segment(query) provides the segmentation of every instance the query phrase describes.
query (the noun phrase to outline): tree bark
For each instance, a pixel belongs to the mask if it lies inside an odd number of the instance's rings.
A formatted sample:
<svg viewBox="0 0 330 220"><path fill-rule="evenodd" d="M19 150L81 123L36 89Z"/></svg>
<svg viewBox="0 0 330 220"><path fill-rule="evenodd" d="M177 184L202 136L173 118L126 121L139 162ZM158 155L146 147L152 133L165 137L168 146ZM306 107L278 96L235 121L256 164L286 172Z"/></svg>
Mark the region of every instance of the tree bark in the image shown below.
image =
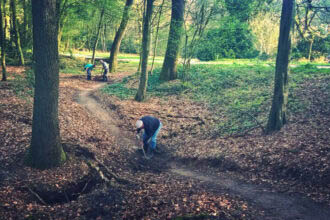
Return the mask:
<svg viewBox="0 0 330 220"><path fill-rule="evenodd" d="M98 28L95 42L93 46L92 61L93 65L95 61L95 53L99 38L100 32L102 26L102 22L105 10L104 6L101 11L100 18L98 26Z"/></svg>
<svg viewBox="0 0 330 220"><path fill-rule="evenodd" d="M20 65L24 65L24 58L21 46L20 34L19 33L17 21L16 10L16 0L11 0L10 3L12 13L13 31L14 38L16 46L17 54L19 58L19 63Z"/></svg>
<svg viewBox="0 0 330 220"><path fill-rule="evenodd" d="M4 17L2 12L5 11L5 1L2 1L0 0L0 28L1 46L1 57L2 75L2 81L6 81L7 79L6 64L5 60L6 60L6 43L5 34L4 23L3 21ZM5 12L4 13L5 15Z"/></svg>
<svg viewBox="0 0 330 220"><path fill-rule="evenodd" d="M153 4L154 0L147 0L147 6L144 21L143 28L142 49L142 54L141 73L139 87L136 95L135 98L136 101L143 101L145 98L147 86L148 78L147 67L148 63L148 59L150 48L150 28L151 20L153 9Z"/></svg>
<svg viewBox="0 0 330 220"><path fill-rule="evenodd" d="M117 65L117 56L119 52L120 45L126 29L130 15L130 9L133 4L134 1L132 0L126 0L126 2L122 18L121 23L118 30L117 31L113 42L112 45L110 53L109 68L109 72L111 73L116 71Z"/></svg>
<svg viewBox="0 0 330 220"><path fill-rule="evenodd" d="M152 74L154 66L155 59L157 50L158 42L158 37L160 25L160 22L163 8L165 0L162 0L162 1L159 12L158 20L157 24L155 40L153 53L153 57L151 66L150 70L150 74Z"/></svg>
<svg viewBox="0 0 330 220"><path fill-rule="evenodd" d="M284 0L283 2L282 9L280 27L280 33L278 45L278 51L276 61L275 77L274 88L274 93L270 112L266 129L266 133L270 133L281 129L287 120L286 115L286 108L288 96L288 73L289 57L291 48L291 44L290 33L292 25L293 18L294 0Z"/></svg>
<svg viewBox="0 0 330 220"><path fill-rule="evenodd" d="M69 5L69 0L56 0L57 7L56 11L57 15L58 29L58 48L60 51L62 36L63 32L63 28L67 20L68 14L68 10L70 6Z"/></svg>
<svg viewBox="0 0 330 220"><path fill-rule="evenodd" d="M66 160L66 156L63 150L60 140L60 135L58 113L59 81L58 33L58 23L56 13L56 0L32 0L33 35L33 41L35 84L35 90L33 110L32 138L30 147L27 152L26 163L31 166L36 168L45 169L61 165Z"/></svg>
<svg viewBox="0 0 330 220"><path fill-rule="evenodd" d="M310 44L309 45L308 60L310 62L311 62L312 52L313 44L314 40L314 36L312 36L309 42Z"/></svg>
<svg viewBox="0 0 330 220"><path fill-rule="evenodd" d="M164 80L167 81L172 80L177 78L177 64L180 46L182 33L183 33L184 9L185 7L185 0L172 0L172 9L170 29L169 34L167 48L162 69L160 76L160 80Z"/></svg>
<svg viewBox="0 0 330 220"><path fill-rule="evenodd" d="M23 10L24 14L23 21L23 27L21 32L22 34L21 33L22 38L22 42L24 49L26 46L27 41L28 25L28 15L27 0L24 0L22 1L23 5Z"/></svg>

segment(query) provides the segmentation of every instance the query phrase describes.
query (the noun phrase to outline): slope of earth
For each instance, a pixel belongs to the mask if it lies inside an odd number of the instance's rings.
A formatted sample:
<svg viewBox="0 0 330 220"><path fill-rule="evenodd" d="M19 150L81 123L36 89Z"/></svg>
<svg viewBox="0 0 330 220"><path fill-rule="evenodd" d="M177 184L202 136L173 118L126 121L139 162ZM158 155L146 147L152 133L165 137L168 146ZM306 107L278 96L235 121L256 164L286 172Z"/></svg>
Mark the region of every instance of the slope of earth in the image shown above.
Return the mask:
<svg viewBox="0 0 330 220"><path fill-rule="evenodd" d="M60 97L59 116L63 146L69 157L68 161L61 167L47 170L38 170L24 166L23 159L30 142L32 119L32 99L28 97L21 99L16 97L14 80L10 77L8 82L1 82L0 93L1 110L0 115L0 139L1 145L0 164L0 219L172 219L179 216L186 216L197 215L201 218L242 219L249 219L253 216L264 216L263 210L235 195L230 195L224 190L216 188L209 189L208 184L203 184L200 180L188 178L168 172L169 166L166 159L159 158L159 162L145 160L139 151L135 148L134 137L130 130L124 131L120 126L117 128L110 124L116 123L121 124L123 119L111 118L112 111L108 116L99 108L97 103L90 101L91 95L88 90L99 88L100 82L94 81L86 82L83 76L62 75L60 81ZM119 139L118 134L125 138Z"/></svg>
<svg viewBox="0 0 330 220"><path fill-rule="evenodd" d="M294 161L287 159L287 149L282 146L289 143L292 150L295 144L309 140L301 155L306 155L305 149L317 148L324 151L323 137L330 137L326 130L321 130L329 127L328 121L322 116L328 105L324 106L318 115L326 127L315 126L315 133L305 130L311 128L310 120L302 127L303 133L291 131L296 127L290 124L281 132L272 136L265 137L256 132L244 137L232 138L211 138L205 135L212 120L212 115L203 104L198 104L174 96L164 100L153 98L144 103L138 103L131 100L122 101L95 91L104 84L96 81L85 81L83 76L62 75L60 81L60 111L61 134L64 148L70 159L60 168L42 171L23 166L23 156L28 146L31 133L32 103L16 98L12 82L1 83L0 96L1 105L0 118L0 140L2 144L0 151L0 219L22 219L26 218L39 219L171 219L175 218L188 219L190 215L197 219L287 219L294 218L309 219L313 215L319 219L325 219L329 202L329 188L325 169L316 172L324 182L314 186L315 182L310 183L296 176L290 177L286 171L294 165ZM158 116L164 124L159 140L160 154L156 154L152 160L145 160L138 149L138 145L134 140L134 121L145 114ZM328 158L328 153L315 155L308 151L309 162L302 156L295 157L295 162L301 164L303 170L306 162L309 170L317 169L320 162ZM273 167L278 164L282 165L283 173L277 174ZM236 179L259 183L260 187ZM291 212L284 212L283 207L291 206ZM262 158L268 158L271 162L264 164ZM306 198L307 196L323 204L316 203ZM117 76L111 80L119 80L124 74ZM316 136L320 131L324 132L324 136ZM273 147L271 149L266 148L265 143ZM278 163L271 163L274 157ZM271 192L280 190L286 193ZM299 191L300 195L292 195Z"/></svg>
<svg viewBox="0 0 330 220"><path fill-rule="evenodd" d="M287 125L279 132L269 135L263 135L261 129L252 131L243 136L218 137L211 132L214 121L213 115L205 104L192 102L180 96L172 95L162 99L151 97L145 103L140 103L130 100L121 100L115 97L109 97L98 91L97 95L109 107L117 111L123 122L122 126L127 130L132 129L135 120L144 115L153 115L159 117L163 123L161 134L160 144L169 151L174 159L194 167L204 173L224 172L233 175L242 180L252 183L267 185L280 192L295 193L300 193L320 203L330 206L330 116L330 77L308 80L298 89L297 96L303 97L310 104L307 110L290 117Z"/></svg>

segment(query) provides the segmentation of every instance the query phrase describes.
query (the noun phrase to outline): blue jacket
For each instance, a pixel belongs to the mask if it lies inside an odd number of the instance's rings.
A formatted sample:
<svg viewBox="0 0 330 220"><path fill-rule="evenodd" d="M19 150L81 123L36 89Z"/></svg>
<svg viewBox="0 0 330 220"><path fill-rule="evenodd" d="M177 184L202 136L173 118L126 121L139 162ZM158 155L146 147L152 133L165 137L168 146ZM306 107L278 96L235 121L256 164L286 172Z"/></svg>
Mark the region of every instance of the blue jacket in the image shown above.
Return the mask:
<svg viewBox="0 0 330 220"><path fill-rule="evenodd" d="M84 67L85 70L88 69L92 70L95 66L96 65L90 64L86 64Z"/></svg>
<svg viewBox="0 0 330 220"><path fill-rule="evenodd" d="M144 128L142 128L137 129L138 134L139 133L141 129L144 129L145 133L144 143L146 144L149 139L151 138L159 127L160 126L160 122L159 119L156 118L151 116L145 116L140 119L143 122Z"/></svg>

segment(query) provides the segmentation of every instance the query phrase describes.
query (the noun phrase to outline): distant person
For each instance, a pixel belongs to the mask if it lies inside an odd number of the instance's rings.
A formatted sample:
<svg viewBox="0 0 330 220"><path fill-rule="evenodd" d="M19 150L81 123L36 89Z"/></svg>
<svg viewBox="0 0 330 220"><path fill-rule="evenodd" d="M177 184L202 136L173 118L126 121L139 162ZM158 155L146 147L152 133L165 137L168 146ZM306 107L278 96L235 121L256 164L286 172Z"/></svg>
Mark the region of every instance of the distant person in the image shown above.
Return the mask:
<svg viewBox="0 0 330 220"><path fill-rule="evenodd" d="M151 116L145 116L140 119L136 121L137 135L139 135L140 131L144 128L144 132L142 137L143 139L144 149L147 153L147 155L151 157L156 149L157 141L157 136L159 132L162 127L162 124L159 119L156 118Z"/></svg>
<svg viewBox="0 0 330 220"><path fill-rule="evenodd" d="M91 76L92 72L90 72L94 69L92 68L95 68L95 64L87 64L84 66L84 70L88 71L87 72L87 80L91 80Z"/></svg>
<svg viewBox="0 0 330 220"><path fill-rule="evenodd" d="M107 75L109 71L109 64L106 62L102 60L100 60L100 62L102 65L104 70L103 75L103 81L106 82L108 81L107 76Z"/></svg>

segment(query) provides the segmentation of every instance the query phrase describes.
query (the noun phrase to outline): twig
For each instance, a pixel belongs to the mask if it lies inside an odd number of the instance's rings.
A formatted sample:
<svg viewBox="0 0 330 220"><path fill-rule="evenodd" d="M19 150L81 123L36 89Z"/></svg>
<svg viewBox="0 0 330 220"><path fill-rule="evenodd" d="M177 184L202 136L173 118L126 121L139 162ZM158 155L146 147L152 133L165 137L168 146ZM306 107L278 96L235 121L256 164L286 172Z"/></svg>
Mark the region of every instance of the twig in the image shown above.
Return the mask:
<svg viewBox="0 0 330 220"><path fill-rule="evenodd" d="M111 181L103 174L103 173L98 166L94 164L89 161L87 162L89 166L96 170L99 175L101 179L108 183Z"/></svg>
<svg viewBox="0 0 330 220"><path fill-rule="evenodd" d="M86 183L84 187L83 188L80 193L83 193L87 187L87 186L91 180L90 178Z"/></svg>
<svg viewBox="0 0 330 220"><path fill-rule="evenodd" d="M259 127L262 129L263 133L265 132L265 129L262 125L254 116L247 112L242 112L242 113L247 115L251 117L256 123L258 126Z"/></svg>
<svg viewBox="0 0 330 220"><path fill-rule="evenodd" d="M205 124L204 120L201 118L197 116L187 116L173 115L168 114L165 116L175 118L189 118L193 119L198 120Z"/></svg>
<svg viewBox="0 0 330 220"><path fill-rule="evenodd" d="M65 190L64 192L65 197L68 203L69 202L70 202L69 198Z"/></svg>
<svg viewBox="0 0 330 220"><path fill-rule="evenodd" d="M111 171L110 170L107 166L106 168L106 164L105 166L104 163L100 161L100 160L95 157L95 161L99 164L102 165L102 166L110 175L111 176L117 180L120 179L116 174Z"/></svg>
<svg viewBox="0 0 330 220"><path fill-rule="evenodd" d="M41 203L47 206L47 203L35 192L29 187L27 185L28 190L34 195L38 198Z"/></svg>

